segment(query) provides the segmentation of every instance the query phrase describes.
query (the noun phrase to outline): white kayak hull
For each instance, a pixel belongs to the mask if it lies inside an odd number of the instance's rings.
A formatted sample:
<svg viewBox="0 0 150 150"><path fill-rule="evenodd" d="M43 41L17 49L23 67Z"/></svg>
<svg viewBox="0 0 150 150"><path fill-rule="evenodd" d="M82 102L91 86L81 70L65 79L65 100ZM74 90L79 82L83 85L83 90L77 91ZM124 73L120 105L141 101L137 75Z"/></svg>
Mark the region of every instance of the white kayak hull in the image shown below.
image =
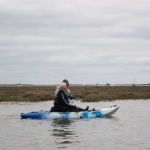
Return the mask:
<svg viewBox="0 0 150 150"><path fill-rule="evenodd" d="M40 111L35 112L23 113L21 114L21 118L24 119L30 118L33 119L45 119L62 118L66 118L64 119L71 118L90 118L99 117L112 116L119 108L119 106L117 105L115 105L111 107L98 109L96 110L76 112L56 112Z"/></svg>

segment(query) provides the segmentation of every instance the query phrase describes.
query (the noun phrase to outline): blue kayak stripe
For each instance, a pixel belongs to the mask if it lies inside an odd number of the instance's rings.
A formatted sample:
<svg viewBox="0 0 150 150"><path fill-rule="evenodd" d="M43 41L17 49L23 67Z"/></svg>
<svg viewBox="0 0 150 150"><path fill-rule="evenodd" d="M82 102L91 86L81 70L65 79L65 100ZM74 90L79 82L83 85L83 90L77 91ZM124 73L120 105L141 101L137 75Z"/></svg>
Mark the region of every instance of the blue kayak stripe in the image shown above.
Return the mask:
<svg viewBox="0 0 150 150"><path fill-rule="evenodd" d="M88 118L88 112L82 112L81 115L82 118Z"/></svg>
<svg viewBox="0 0 150 150"><path fill-rule="evenodd" d="M90 113L96 117L100 117L103 116L102 112L98 111L92 111L94 112Z"/></svg>
<svg viewBox="0 0 150 150"><path fill-rule="evenodd" d="M67 112L62 112L64 113L60 113L62 119L63 118L70 118L69 115L71 113Z"/></svg>

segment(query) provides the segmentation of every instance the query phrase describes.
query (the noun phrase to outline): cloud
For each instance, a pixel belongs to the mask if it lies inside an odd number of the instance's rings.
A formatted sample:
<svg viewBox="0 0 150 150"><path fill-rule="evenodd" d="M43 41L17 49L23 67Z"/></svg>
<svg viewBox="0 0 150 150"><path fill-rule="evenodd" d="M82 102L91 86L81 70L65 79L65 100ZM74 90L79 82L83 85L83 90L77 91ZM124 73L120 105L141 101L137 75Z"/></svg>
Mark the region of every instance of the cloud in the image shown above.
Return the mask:
<svg viewBox="0 0 150 150"><path fill-rule="evenodd" d="M149 75L150 71L149 67L150 63L150 53L149 49L150 45L150 22L149 18L150 12L149 0L131 0L133 1L125 0L121 1L117 0L101 0L82 0L84 1L76 0L77 1L69 0L42 0L21 0L6 0L0 2L0 54L0 83L17 83L21 74L23 83L41 84L58 83L64 78L68 78L73 83L104 83L108 82L113 83L132 83L134 77L138 78L138 83L150 83Z"/></svg>

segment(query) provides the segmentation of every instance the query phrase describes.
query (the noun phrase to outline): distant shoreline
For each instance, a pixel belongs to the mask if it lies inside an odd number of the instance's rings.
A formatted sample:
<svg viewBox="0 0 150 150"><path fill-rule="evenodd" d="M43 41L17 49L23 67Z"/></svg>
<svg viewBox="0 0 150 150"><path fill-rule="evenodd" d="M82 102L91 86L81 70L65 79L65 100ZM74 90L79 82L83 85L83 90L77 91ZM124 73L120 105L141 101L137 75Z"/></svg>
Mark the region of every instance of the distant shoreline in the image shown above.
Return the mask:
<svg viewBox="0 0 150 150"><path fill-rule="evenodd" d="M150 82L149 84L133 84L135 83L131 84L112 84L106 83L108 84L71 84L69 85L73 87L76 86L74 87L79 86L101 86L99 87L103 86L101 87L106 86L150 86ZM0 84L0 87L55 87L59 85L59 84L44 85L29 84L23 84L19 83L17 84Z"/></svg>
<svg viewBox="0 0 150 150"><path fill-rule="evenodd" d="M122 100L126 100L130 99L134 100L143 99L150 99L150 86L149 84L147 85L136 85L117 86L109 85L105 86L95 85L77 85L71 85L69 89L70 89L72 96L73 94L74 100L76 100L80 99L84 102L92 102L105 101ZM52 100L54 99L53 93L54 94L57 85L41 85L34 85L30 86L24 85L20 86L16 85L10 85L8 86L0 86L0 102L29 102L27 101L34 102Z"/></svg>

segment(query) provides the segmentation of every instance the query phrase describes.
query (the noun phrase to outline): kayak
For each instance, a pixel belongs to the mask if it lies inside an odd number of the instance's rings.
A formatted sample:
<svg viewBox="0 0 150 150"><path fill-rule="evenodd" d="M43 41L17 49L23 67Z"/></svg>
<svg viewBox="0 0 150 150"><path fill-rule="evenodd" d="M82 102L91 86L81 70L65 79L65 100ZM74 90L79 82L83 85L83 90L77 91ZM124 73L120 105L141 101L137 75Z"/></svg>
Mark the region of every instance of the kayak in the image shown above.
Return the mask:
<svg viewBox="0 0 150 150"><path fill-rule="evenodd" d="M85 111L77 112L55 112L45 111L41 111L25 113L21 113L21 118L24 119L29 119L27 118L36 119L47 119L62 118L66 119L71 118L86 118L103 117L109 117L113 115L119 108L118 104L113 106L105 108L101 108L101 109Z"/></svg>

